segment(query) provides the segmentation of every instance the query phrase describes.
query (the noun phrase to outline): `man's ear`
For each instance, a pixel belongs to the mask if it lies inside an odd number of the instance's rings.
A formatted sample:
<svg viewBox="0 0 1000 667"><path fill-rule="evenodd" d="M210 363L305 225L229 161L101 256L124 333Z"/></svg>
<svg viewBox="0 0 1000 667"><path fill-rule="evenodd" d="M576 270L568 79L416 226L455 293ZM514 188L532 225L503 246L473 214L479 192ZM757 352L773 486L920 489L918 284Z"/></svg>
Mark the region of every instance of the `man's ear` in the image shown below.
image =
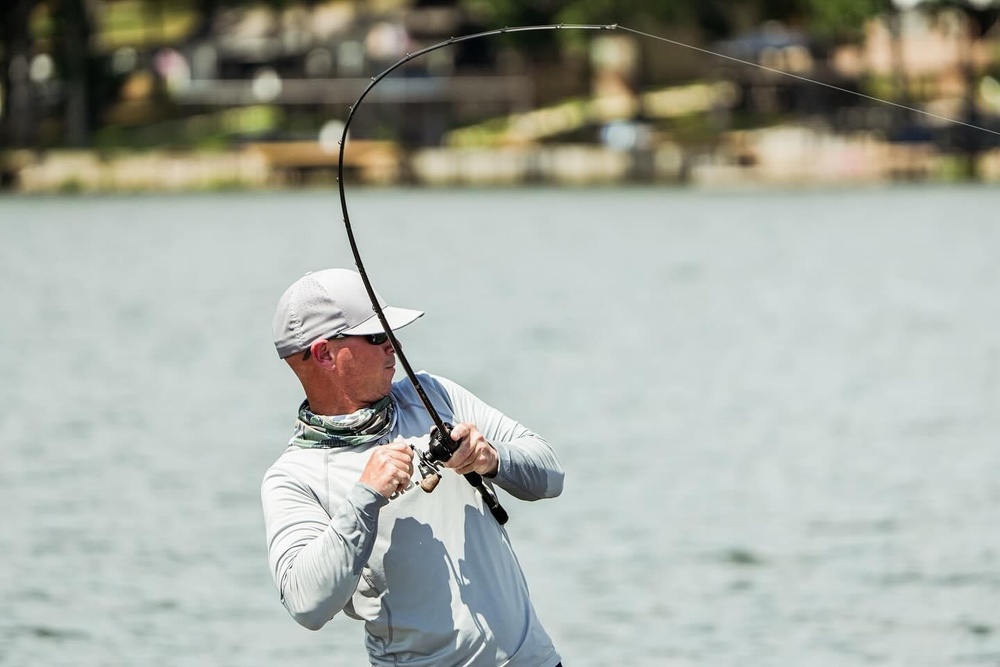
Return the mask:
<svg viewBox="0 0 1000 667"><path fill-rule="evenodd" d="M318 363L324 366L332 366L334 362L333 348L328 341L324 339L318 339L311 344L309 349L312 357Z"/></svg>

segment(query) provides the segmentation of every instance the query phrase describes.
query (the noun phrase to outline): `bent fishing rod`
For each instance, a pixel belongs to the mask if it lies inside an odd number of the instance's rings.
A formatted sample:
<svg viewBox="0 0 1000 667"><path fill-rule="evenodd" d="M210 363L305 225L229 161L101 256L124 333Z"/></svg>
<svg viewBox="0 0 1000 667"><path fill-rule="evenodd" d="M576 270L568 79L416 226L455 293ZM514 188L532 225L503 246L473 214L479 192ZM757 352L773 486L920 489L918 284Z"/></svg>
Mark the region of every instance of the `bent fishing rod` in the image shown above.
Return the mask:
<svg viewBox="0 0 1000 667"><path fill-rule="evenodd" d="M448 460L457 448L457 444L451 439L452 425L444 421L430 400L406 357L399 342L387 320L363 263L351 224L346 200L344 170L344 159L349 127L362 102L378 83L395 70L406 63L433 51L461 42L512 32L518 32L559 29L564 26L550 25L542 25L498 29L451 38L406 55L373 78L350 109L339 142L338 184L344 224L355 263L374 311L409 379L434 425L430 435L428 456L419 452L421 473L426 475L425 480L441 469L441 463ZM509 517L494 493L478 473L470 472L463 476L481 495L484 503L500 525L506 524ZM574 25L569 27L576 29L607 30L613 26L599 25ZM427 484L420 484L425 491L432 491L437 481L432 481Z"/></svg>
<svg viewBox="0 0 1000 667"><path fill-rule="evenodd" d="M429 455L420 454L421 474L436 474L458 446L451 438L451 425L444 421L428 397L405 355L400 344L388 322L364 266L351 224L346 198L344 171L344 159L350 125L362 103L378 83L404 64L429 53L458 43L510 33L559 30L623 31L645 38L670 44L824 87L954 124L997 135L997 131L855 91L814 79L731 56L618 24L548 24L542 25L507 27L454 37L407 54L380 73L373 77L349 110L339 142L338 185L344 223L350 247L358 270L375 313L396 354L434 425L429 442ZM464 475L471 485L478 490L491 513L501 525L507 522L509 516L499 503L495 494L484 482L480 474L472 472ZM425 491L431 491L436 481L427 485L421 484Z"/></svg>

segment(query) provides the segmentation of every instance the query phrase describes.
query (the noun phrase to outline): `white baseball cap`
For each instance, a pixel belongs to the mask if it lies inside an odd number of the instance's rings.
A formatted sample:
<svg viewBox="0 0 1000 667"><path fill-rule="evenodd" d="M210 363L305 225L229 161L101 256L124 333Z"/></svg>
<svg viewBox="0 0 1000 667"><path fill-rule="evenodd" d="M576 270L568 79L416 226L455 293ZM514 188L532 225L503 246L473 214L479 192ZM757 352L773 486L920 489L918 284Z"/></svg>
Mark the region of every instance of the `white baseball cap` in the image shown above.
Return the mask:
<svg viewBox="0 0 1000 667"><path fill-rule="evenodd" d="M284 358L307 349L315 340L332 338L339 335L369 335L384 332L359 273L346 269L328 269L308 273L290 286L279 299L273 322L273 341L279 357ZM422 311L387 306L383 298L376 293L377 300L391 329L396 330L409 324L424 314Z"/></svg>

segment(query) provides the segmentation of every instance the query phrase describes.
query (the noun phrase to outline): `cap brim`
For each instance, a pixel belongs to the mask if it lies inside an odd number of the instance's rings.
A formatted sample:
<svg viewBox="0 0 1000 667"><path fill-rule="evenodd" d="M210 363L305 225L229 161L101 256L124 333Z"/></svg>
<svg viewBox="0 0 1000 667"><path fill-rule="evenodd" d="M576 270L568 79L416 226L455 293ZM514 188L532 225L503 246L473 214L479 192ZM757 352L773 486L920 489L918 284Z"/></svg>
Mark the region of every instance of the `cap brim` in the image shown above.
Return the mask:
<svg viewBox="0 0 1000 667"><path fill-rule="evenodd" d="M383 313L391 329L396 330L408 325L423 315L423 311L388 306L383 309ZM378 317L373 314L371 318L360 324L343 331L343 335L368 335L382 333L383 328Z"/></svg>

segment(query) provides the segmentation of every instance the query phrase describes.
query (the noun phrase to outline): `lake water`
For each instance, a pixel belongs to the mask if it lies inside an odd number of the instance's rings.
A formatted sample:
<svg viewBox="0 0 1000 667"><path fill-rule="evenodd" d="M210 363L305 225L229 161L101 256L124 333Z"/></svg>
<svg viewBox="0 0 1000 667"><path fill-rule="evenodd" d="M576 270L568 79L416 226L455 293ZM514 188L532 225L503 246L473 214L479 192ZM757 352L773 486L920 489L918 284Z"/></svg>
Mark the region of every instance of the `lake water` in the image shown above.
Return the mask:
<svg viewBox="0 0 1000 667"><path fill-rule="evenodd" d="M1000 665L1000 189L914 187L849 191L717 192L645 189L433 191L349 190L351 214L373 283L391 302L428 311L401 336L412 365L452 377L551 440L568 470L565 493L557 500L527 505L504 496L513 536L539 612L569 667L617 665L735 666ZM350 263L335 192L155 196L0 199L0 502L6 511L0 530L0 664L14 666L299 666L365 664L361 624L339 617L317 634L298 627L281 607L267 568L258 493L260 477L284 446L301 391L270 345L270 321L277 296L304 271Z"/></svg>

